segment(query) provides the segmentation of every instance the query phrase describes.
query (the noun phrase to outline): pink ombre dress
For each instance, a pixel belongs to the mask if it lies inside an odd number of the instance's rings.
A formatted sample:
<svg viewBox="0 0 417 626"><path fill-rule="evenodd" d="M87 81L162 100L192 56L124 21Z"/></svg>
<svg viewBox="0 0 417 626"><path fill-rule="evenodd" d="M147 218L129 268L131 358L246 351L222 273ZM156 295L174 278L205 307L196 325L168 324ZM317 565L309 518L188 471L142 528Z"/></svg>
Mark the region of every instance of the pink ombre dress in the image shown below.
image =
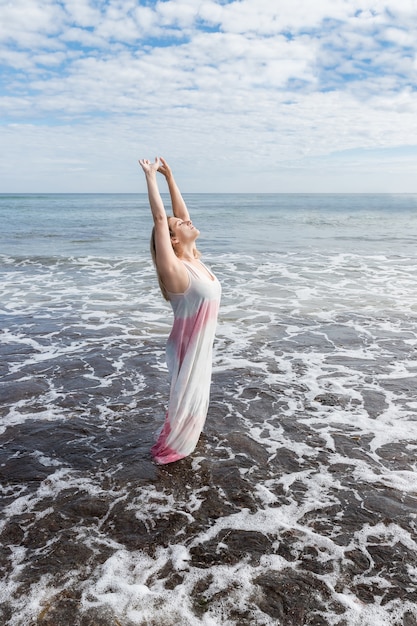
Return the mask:
<svg viewBox="0 0 417 626"><path fill-rule="evenodd" d="M155 461L160 464L167 464L185 457L194 451L205 423L209 402L212 366L212 351L221 294L221 287L219 282L210 271L211 279L207 274L201 261L201 269L183 260L189 275L189 284L187 290L182 294L169 293L170 301L174 314L174 323L167 344L166 353L168 369L171 377L171 384L169 404L163 428L156 443L151 451Z"/></svg>

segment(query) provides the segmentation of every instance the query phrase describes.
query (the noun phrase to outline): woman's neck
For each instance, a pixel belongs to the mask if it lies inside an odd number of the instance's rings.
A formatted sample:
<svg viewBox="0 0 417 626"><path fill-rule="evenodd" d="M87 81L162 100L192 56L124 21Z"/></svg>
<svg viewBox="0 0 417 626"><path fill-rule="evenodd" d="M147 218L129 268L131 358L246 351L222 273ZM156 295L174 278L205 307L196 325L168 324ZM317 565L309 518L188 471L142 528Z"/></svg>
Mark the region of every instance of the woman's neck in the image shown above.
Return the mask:
<svg viewBox="0 0 417 626"><path fill-rule="evenodd" d="M185 249L182 250L180 256L179 255L180 260L191 262L195 261L196 259L194 252L194 246L193 248L189 248Z"/></svg>

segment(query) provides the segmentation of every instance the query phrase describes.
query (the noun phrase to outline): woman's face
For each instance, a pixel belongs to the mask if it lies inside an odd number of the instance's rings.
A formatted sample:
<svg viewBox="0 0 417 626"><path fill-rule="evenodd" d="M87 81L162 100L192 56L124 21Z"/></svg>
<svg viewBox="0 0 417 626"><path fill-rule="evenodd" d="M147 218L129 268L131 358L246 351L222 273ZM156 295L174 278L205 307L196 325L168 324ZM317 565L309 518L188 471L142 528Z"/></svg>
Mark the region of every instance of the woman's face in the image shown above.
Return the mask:
<svg viewBox="0 0 417 626"><path fill-rule="evenodd" d="M169 223L169 227L173 237L177 239L181 243L185 243L196 239L200 233L198 229L193 226L191 220L186 221L175 217L170 217L168 223Z"/></svg>

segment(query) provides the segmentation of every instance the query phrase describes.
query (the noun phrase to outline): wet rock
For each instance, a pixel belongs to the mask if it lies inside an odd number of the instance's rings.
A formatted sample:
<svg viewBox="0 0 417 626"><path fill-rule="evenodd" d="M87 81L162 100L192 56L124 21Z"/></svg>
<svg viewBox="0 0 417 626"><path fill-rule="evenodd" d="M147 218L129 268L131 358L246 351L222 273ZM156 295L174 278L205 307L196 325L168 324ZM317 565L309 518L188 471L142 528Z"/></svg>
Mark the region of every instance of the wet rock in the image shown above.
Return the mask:
<svg viewBox="0 0 417 626"><path fill-rule="evenodd" d="M48 388L48 383L44 380L32 378L28 380L14 381L5 383L0 386L0 404L6 404L15 403L22 400L26 400L40 395L46 392Z"/></svg>
<svg viewBox="0 0 417 626"><path fill-rule="evenodd" d="M377 467L377 464L368 453L369 443L372 439L371 435L359 437L355 435L337 433L333 434L333 440L335 444L335 451L348 459L359 459L367 462L369 465Z"/></svg>
<svg viewBox="0 0 417 626"><path fill-rule="evenodd" d="M298 557L298 540L291 531L282 533L280 542L277 550L277 554L282 557L288 562L296 561Z"/></svg>
<svg viewBox="0 0 417 626"><path fill-rule="evenodd" d="M339 477L348 477L349 480L351 480L352 474L355 468L355 466L351 464L347 463L331 463L328 468L329 473L335 474Z"/></svg>
<svg viewBox="0 0 417 626"><path fill-rule="evenodd" d="M417 567L417 557L416 553L398 541L393 546L389 545L369 545L367 549L373 561L373 565L376 572L385 571L395 575L395 579L398 583L404 575L405 581L410 580L406 574L406 567Z"/></svg>
<svg viewBox="0 0 417 626"><path fill-rule="evenodd" d="M12 618L14 612L10 604L8 603L1 603L0 606L0 624L4 624L5 625L9 624Z"/></svg>
<svg viewBox="0 0 417 626"><path fill-rule="evenodd" d="M403 617L403 626L417 626L417 617L412 614L413 613L407 612L406 612Z"/></svg>
<svg viewBox="0 0 417 626"><path fill-rule="evenodd" d="M304 423L297 422L296 415L287 416L283 415L278 419L279 425L284 429L285 437L292 441L305 443L308 442L311 447L318 448L325 446L325 440L314 430ZM305 411L300 411L300 418L305 419Z"/></svg>
<svg viewBox="0 0 417 626"><path fill-rule="evenodd" d="M384 606L394 601L400 600L404 602L408 601L412 603L417 606L417 589L412 589L403 581L400 582L393 581L394 586L386 592L381 600L381 606Z"/></svg>
<svg viewBox="0 0 417 626"><path fill-rule="evenodd" d="M100 496L96 496L77 490L73 489L63 491L54 501L52 505L62 520L61 525L70 526L81 521L85 524L90 525L95 525L99 519L103 518L111 507L111 499L105 495Z"/></svg>
<svg viewBox="0 0 417 626"><path fill-rule="evenodd" d="M107 533L114 540L130 549L142 549L148 547L155 548L151 544L152 538L144 522L138 519L133 510L126 510L126 502L118 502L112 508L110 513L102 526L102 530Z"/></svg>
<svg viewBox="0 0 417 626"><path fill-rule="evenodd" d="M195 514L196 519L206 525L207 520L214 520L224 516L233 512L236 512L240 509L225 500L224 496L220 495L218 488L212 488L205 493L203 502L199 510Z"/></svg>
<svg viewBox="0 0 417 626"><path fill-rule="evenodd" d="M395 470L399 470L414 471L415 456L415 452L414 448L415 442L411 442L408 447L405 442L401 440L401 443L392 442L378 448L378 455L385 463L388 468Z"/></svg>
<svg viewBox="0 0 417 626"><path fill-rule="evenodd" d="M194 587L191 594L192 601L193 605L193 609L197 617L201 617L206 611L209 607L209 601L205 594L205 593L209 588L212 583L214 578L212 574L208 574L208 575L198 581Z"/></svg>
<svg viewBox="0 0 417 626"><path fill-rule="evenodd" d="M386 489L379 488L379 489L372 493L366 495L363 499L363 505L364 509L379 515L381 519L388 524L392 521L394 521L402 526L409 528L408 512L407 508L402 502L401 493L393 489L386 488Z"/></svg>
<svg viewBox="0 0 417 626"><path fill-rule="evenodd" d="M351 399L347 396L340 395L332 393L324 393L317 395L314 399L314 401L326 406L339 406L345 408L349 403Z"/></svg>
<svg viewBox="0 0 417 626"><path fill-rule="evenodd" d="M330 573L334 571L334 563L330 560L322 560L320 557L320 552L313 546L306 546L302 552L300 556L300 560L303 570L314 572L315 574L324 575Z"/></svg>
<svg viewBox="0 0 417 626"><path fill-rule="evenodd" d="M409 397L415 397L415 391L417 388L417 377L410 376L402 379L400 378L394 378L396 379L389 378L380 380L380 384L386 389L391 392L401 395L405 394Z"/></svg>
<svg viewBox="0 0 417 626"><path fill-rule="evenodd" d="M308 623L313 623L309 620L314 614L317 619L321 619L317 612L326 612L330 598L330 594L325 584L311 575L298 573L293 570L284 570L280 572L271 571L260 576L253 581L259 586L261 596L256 602L260 609L276 620L280 626L302 626ZM324 619L320 622L324 626L326 623ZM314 622L319 625L320 621Z"/></svg>
<svg viewBox="0 0 417 626"><path fill-rule="evenodd" d="M93 555L93 551L84 544L80 543L77 533L68 531L59 534L57 539L46 546L42 550L23 571L19 578L24 581L32 579L34 575L38 578L45 574L55 575L57 583L61 582L60 578L65 578L68 571L81 567L87 563Z"/></svg>
<svg viewBox="0 0 417 626"><path fill-rule="evenodd" d="M18 452L6 459L0 466L0 481L4 484L13 484L24 483L28 484L38 483L47 478L51 472L51 468L44 465L34 456L22 450L20 453Z"/></svg>
<svg viewBox="0 0 417 626"><path fill-rule="evenodd" d="M350 562L346 567L351 577L357 574L362 574L369 569L371 564L368 556L359 549L344 552L346 557Z"/></svg>
<svg viewBox="0 0 417 626"><path fill-rule="evenodd" d="M242 560L258 564L262 555L270 552L272 543L271 540L262 533L253 531L241 531L224 529L213 539L190 549L190 553L192 558L192 564L197 567L211 567L212 565L227 564L235 564Z"/></svg>
<svg viewBox="0 0 417 626"><path fill-rule="evenodd" d="M212 473L214 484L219 485L225 492L228 501L239 509L247 508L253 511L257 510L257 506L251 493L250 485L241 475L236 465L230 462L224 462L212 468Z"/></svg>
<svg viewBox="0 0 417 626"><path fill-rule="evenodd" d="M79 595L68 590L62 592L48 603L39 614L36 621L36 626L56 626L62 624L74 624L74 617L78 611L79 599Z"/></svg>
<svg viewBox="0 0 417 626"><path fill-rule="evenodd" d="M183 583L185 577L177 572L172 572L167 578L165 581L165 587L166 589L171 590Z"/></svg>
<svg viewBox="0 0 417 626"><path fill-rule="evenodd" d="M24 531L19 523L19 521L11 519L5 527L3 531L0 536L0 542L5 546L15 545L19 545L22 543L24 536Z"/></svg>
<svg viewBox="0 0 417 626"><path fill-rule="evenodd" d="M241 433L231 432L228 437L228 443L236 453L246 456L252 466L257 463L265 467L269 456L264 447L249 437Z"/></svg>
<svg viewBox="0 0 417 626"><path fill-rule="evenodd" d="M188 524L189 517L177 511L173 511L166 515L154 518L153 523L154 524L151 531L148 530L148 540L155 543L160 546L167 546L174 542L175 536L180 532L184 531Z"/></svg>
<svg viewBox="0 0 417 626"><path fill-rule="evenodd" d="M380 589L380 588L377 584L373 582L369 582L368 584L363 583L352 586L352 591L356 596L359 600L365 604L374 604L378 598L384 595L384 591Z"/></svg>
<svg viewBox="0 0 417 626"><path fill-rule="evenodd" d="M368 414L372 419L376 419L387 407L386 399L384 395L380 392L368 389L363 389L361 393L364 401L364 407Z"/></svg>
<svg viewBox="0 0 417 626"><path fill-rule="evenodd" d="M281 468L282 473L295 472L300 470L301 461L298 455L294 452L283 447L277 449L273 458L269 461L270 465L277 469Z"/></svg>
<svg viewBox="0 0 417 626"><path fill-rule="evenodd" d="M371 375L371 378L377 374L386 374L384 366L377 363L373 360L369 359L362 359L353 357L349 357L345 355L341 356L335 355L331 355L325 357L325 363L330 365L346 367Z"/></svg>
<svg viewBox="0 0 417 626"><path fill-rule="evenodd" d="M49 601L39 614L36 621L36 626L137 626L125 618L118 618L112 608L108 606L91 608L81 614L79 604L80 604L78 594L70 590L65 590Z"/></svg>

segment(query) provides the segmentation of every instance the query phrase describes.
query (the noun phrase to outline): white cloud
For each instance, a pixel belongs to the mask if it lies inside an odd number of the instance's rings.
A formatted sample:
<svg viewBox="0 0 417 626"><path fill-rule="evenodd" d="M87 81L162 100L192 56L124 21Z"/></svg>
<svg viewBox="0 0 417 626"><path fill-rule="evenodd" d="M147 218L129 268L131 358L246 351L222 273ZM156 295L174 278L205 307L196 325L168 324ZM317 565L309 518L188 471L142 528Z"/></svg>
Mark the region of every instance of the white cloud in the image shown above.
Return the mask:
<svg viewBox="0 0 417 626"><path fill-rule="evenodd" d="M64 6L65 10L69 17L70 22L74 23L77 27L88 28L97 26L101 19L101 12L87 0L65 0Z"/></svg>
<svg viewBox="0 0 417 626"><path fill-rule="evenodd" d="M60 6L52 2L39 2L23 0L14 0L14 2L3 2L0 6L0 41L12 41L27 48L35 47L39 47L43 45L48 46L48 43L45 38L45 34L53 35L59 33L62 25L63 14Z"/></svg>
<svg viewBox="0 0 417 626"><path fill-rule="evenodd" d="M14 50L12 49L2 48L4 49L0 49L0 64L5 66L14 68L16 70L28 70L34 66L33 60L30 57L29 53L25 51Z"/></svg>
<svg viewBox="0 0 417 626"><path fill-rule="evenodd" d="M358 167L357 180L364 180L358 164L367 150L417 145L417 62L417 7L412 0L325 0L315 3L307 0L244 0L225 3L208 0L169 0L142 4L134 0L66 0L64 4L35 0L19 0L0 4L0 62L3 66L0 102L3 118L0 135L3 150L11 156L1 160L0 189L30 190L33 185L46 191L49 185L62 185L63 190L82 189L128 191L137 189L136 157L163 153L205 173L188 181L207 185L207 174L222 190L238 184L241 177L252 190L277 191L285 179L298 190L320 172L322 189L326 191L326 177L321 168L326 159L341 170L331 181L342 181L344 162L338 155L347 150L358 149L358 160L350 164L350 171ZM381 186L386 186L396 169L381 157ZM19 151L34 151L31 165L24 160L17 177L11 164L19 162ZM132 162L135 175L123 174ZM114 162L117 157L124 166L120 172ZM410 187L416 184L410 174Z"/></svg>
<svg viewBox="0 0 417 626"><path fill-rule="evenodd" d="M133 10L132 14L139 28L139 32L141 35L146 34L151 34L154 30L157 24L157 16L155 12L148 7L138 6Z"/></svg>
<svg viewBox="0 0 417 626"><path fill-rule="evenodd" d="M60 39L65 45L70 44L78 44L87 49L94 49L103 50L108 47L108 43L106 39L97 33L97 31L93 32L85 29L73 26L66 29L62 34Z"/></svg>
<svg viewBox="0 0 417 626"><path fill-rule="evenodd" d="M385 29L384 36L385 40L391 42L400 46L412 48L415 46L415 42L411 33L402 28L391 28L389 27Z"/></svg>
<svg viewBox="0 0 417 626"><path fill-rule="evenodd" d="M193 1L176 0L175 2L171 1L165 2L158 2L157 7L158 21L162 21L162 24L172 26L176 26L180 28L188 28L192 27L198 14L199 5Z"/></svg>

